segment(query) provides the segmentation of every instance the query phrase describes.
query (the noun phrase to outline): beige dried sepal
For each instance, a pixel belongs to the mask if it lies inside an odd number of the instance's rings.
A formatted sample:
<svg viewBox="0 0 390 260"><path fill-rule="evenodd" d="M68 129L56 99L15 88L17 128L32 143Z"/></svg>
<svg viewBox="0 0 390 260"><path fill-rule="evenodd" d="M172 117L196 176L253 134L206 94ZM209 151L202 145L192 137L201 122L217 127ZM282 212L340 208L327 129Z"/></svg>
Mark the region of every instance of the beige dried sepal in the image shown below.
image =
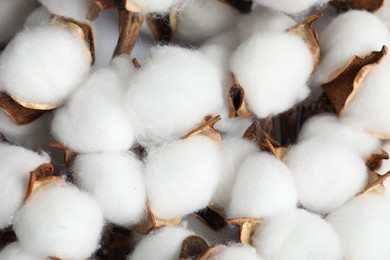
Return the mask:
<svg viewBox="0 0 390 260"><path fill-rule="evenodd" d="M329 2L332 5L340 11L346 11L350 9L366 10L367 11L371 12L375 12L379 10L380 8L384 6L384 0L334 0Z"/></svg>
<svg viewBox="0 0 390 260"><path fill-rule="evenodd" d="M228 96L229 104L229 118L234 118L238 117L243 118L253 118L254 114L249 110L247 104L245 100L245 92L235 75L232 74L232 78L233 86L230 88Z"/></svg>
<svg viewBox="0 0 390 260"><path fill-rule="evenodd" d="M206 252L208 251L209 247L208 243L201 237L196 235L192 235L187 237L187 238L183 240L180 252L179 259L180 260L197 259Z"/></svg>
<svg viewBox="0 0 390 260"><path fill-rule="evenodd" d="M117 1L113 0L92 0L89 12L86 18L91 21L92 21L98 18L105 9L118 8L118 6Z"/></svg>
<svg viewBox="0 0 390 260"><path fill-rule="evenodd" d="M177 17L178 13L177 8L172 8L171 12L170 13L165 15L153 13L148 15L146 20L149 28L153 36L154 36L155 40L163 42L170 42L173 37L174 33L176 32L177 24Z"/></svg>
<svg viewBox="0 0 390 260"><path fill-rule="evenodd" d="M192 136L199 135L204 135L212 139L219 146L223 145L222 144L222 138L220 132L214 128L215 123L216 123L222 119L219 115L214 117L210 116L206 116L202 124L182 137L181 139L186 139Z"/></svg>
<svg viewBox="0 0 390 260"><path fill-rule="evenodd" d="M261 224L263 220L260 218L234 218L230 219L225 220L230 224L238 226L240 230L239 233L239 238L241 243L244 244L251 245L251 239L254 233L257 231Z"/></svg>
<svg viewBox="0 0 390 260"><path fill-rule="evenodd" d="M53 148L55 148L63 152L63 157L65 166L69 168L73 162L75 158L78 154L69 148L65 146L61 143L55 142L53 142L49 145Z"/></svg>
<svg viewBox="0 0 390 260"><path fill-rule="evenodd" d="M298 36L300 38L308 45L313 56L313 65L314 69L317 67L320 60L320 49L318 37L318 34L314 28L314 25L317 20L323 15L321 14L315 14L308 17L296 25L292 27L287 30L287 33Z"/></svg>
<svg viewBox="0 0 390 260"><path fill-rule="evenodd" d="M387 53L387 47L383 46L381 51L374 51L365 56L361 57L357 56L353 56L351 60L342 68L336 71L329 82L322 85L322 88L325 94L329 99L333 106L337 114L342 114L343 110L349 103L360 89L361 85L365 78L372 69L381 62L383 58Z"/></svg>
<svg viewBox="0 0 390 260"><path fill-rule="evenodd" d="M390 177L390 171L383 175L379 175L379 174L373 171L369 171L368 174L368 183L364 190L363 190L356 195L358 196L363 195L369 192L373 192L382 195L384 195L385 191L384 181L386 181L386 179Z"/></svg>
<svg viewBox="0 0 390 260"><path fill-rule="evenodd" d="M376 171L380 169L382 165L382 161L384 160L388 160L389 159L389 155L386 151L382 150L379 150L373 153L367 158L366 163L367 168L372 171Z"/></svg>

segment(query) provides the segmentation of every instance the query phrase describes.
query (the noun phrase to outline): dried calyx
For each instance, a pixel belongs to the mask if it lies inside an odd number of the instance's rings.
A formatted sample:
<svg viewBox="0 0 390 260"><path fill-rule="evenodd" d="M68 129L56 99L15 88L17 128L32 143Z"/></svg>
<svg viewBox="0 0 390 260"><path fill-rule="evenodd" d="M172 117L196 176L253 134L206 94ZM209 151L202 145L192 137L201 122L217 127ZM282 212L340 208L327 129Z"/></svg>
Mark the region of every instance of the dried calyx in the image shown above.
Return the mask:
<svg viewBox="0 0 390 260"><path fill-rule="evenodd" d="M74 160L77 155L77 153L73 151L72 150L61 143L55 142L53 142L49 145L53 148L60 150L63 154L64 164L66 167L70 167Z"/></svg>
<svg viewBox="0 0 390 260"><path fill-rule="evenodd" d="M251 239L253 235L257 230L260 226L263 220L262 218L233 218L225 220L228 222L228 223L239 227L239 240L242 244L246 244L250 245L251 243Z"/></svg>
<svg viewBox="0 0 390 260"><path fill-rule="evenodd" d="M210 228L215 231L218 231L226 227L228 224L225 219L225 214L223 210L215 207L213 206L208 206L208 207L199 211L194 213L195 217Z"/></svg>
<svg viewBox="0 0 390 260"><path fill-rule="evenodd" d="M202 124L198 127L193 130L192 130L182 137L181 139L186 139L199 134L204 135L212 139L218 146L222 146L222 138L220 132L214 128L214 125L221 119L220 115L213 117L209 115L207 116L206 116Z"/></svg>
<svg viewBox="0 0 390 260"><path fill-rule="evenodd" d="M238 117L243 118L250 118L254 117L253 113L249 111L247 104L245 100L245 92L235 76L235 75L232 74L232 79L233 85L230 89L228 98L229 102L229 118L234 118Z"/></svg>
<svg viewBox="0 0 390 260"><path fill-rule="evenodd" d="M157 41L164 42L170 42L176 30L177 26L177 10L173 9L170 13L166 14L149 14L146 19L147 23L148 26L153 36Z"/></svg>
<svg viewBox="0 0 390 260"><path fill-rule="evenodd" d="M364 189L356 195L358 196L363 195L367 193L372 192L382 195L384 195L385 191L385 188L384 183L390 176L390 171L383 175L380 175L374 171L369 171L368 174L369 175L368 179L368 183Z"/></svg>
<svg viewBox="0 0 390 260"><path fill-rule="evenodd" d="M382 161L384 160L388 160L389 159L389 155L386 151L382 150L379 150L373 153L367 158L366 163L367 168L372 171L376 171L380 169L382 165Z"/></svg>
<svg viewBox="0 0 390 260"><path fill-rule="evenodd" d="M340 11L346 11L350 9L366 10L367 11L371 12L375 12L379 10L384 4L384 0L332 0L334 1L330 1L330 4Z"/></svg>
<svg viewBox="0 0 390 260"><path fill-rule="evenodd" d="M199 259L201 255L203 255L209 248L209 246L207 242L201 237L196 235L192 235L183 240L180 252L179 258L180 260L195 259Z"/></svg>

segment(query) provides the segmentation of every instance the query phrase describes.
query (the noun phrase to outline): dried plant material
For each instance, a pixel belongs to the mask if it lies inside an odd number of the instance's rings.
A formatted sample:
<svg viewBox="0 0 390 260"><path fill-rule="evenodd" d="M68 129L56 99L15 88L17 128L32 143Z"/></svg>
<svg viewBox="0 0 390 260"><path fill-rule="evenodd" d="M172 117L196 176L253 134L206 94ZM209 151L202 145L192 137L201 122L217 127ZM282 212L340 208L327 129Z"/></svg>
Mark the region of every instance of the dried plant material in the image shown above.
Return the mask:
<svg viewBox="0 0 390 260"><path fill-rule="evenodd" d="M343 110L354 97L359 90L363 81L372 68L379 64L383 58L387 53L387 47L383 46L381 51L374 51L363 57L355 56L342 68L338 71L335 74L329 82L322 85L322 88L325 94L329 99L338 115L341 114Z"/></svg>
<svg viewBox="0 0 390 260"><path fill-rule="evenodd" d="M11 227L9 228L8 228L0 230L0 251L6 246L11 243L17 240L17 238L13 230L12 231L12 227Z"/></svg>
<svg viewBox="0 0 390 260"><path fill-rule="evenodd" d="M206 208L194 213L196 218L213 230L218 231L226 227L227 226L227 222L225 220L225 215L222 211L221 209L217 209L214 207L210 206Z"/></svg>
<svg viewBox="0 0 390 260"><path fill-rule="evenodd" d="M135 4L134 4L132 0L121 0L124 1L124 8L129 12L133 13L137 13L141 12L141 8Z"/></svg>
<svg viewBox="0 0 390 260"><path fill-rule="evenodd" d="M389 155L386 151L382 150L378 150L380 151L377 151L372 154L367 158L366 163L367 168L372 171L375 171L380 169L382 165L382 161L384 160L388 160L389 159Z"/></svg>
<svg viewBox="0 0 390 260"><path fill-rule="evenodd" d="M384 4L384 0L332 0L334 1L330 1L330 4L340 11L347 11L348 9L352 9L365 10L370 12L374 12L380 9Z"/></svg>
<svg viewBox="0 0 390 260"><path fill-rule="evenodd" d="M245 100L245 92L241 85L239 83L236 77L232 73L232 76L233 86L230 88L228 96L229 104L229 118L234 118L238 117L245 118L252 118L254 117L253 113L249 111L247 104Z"/></svg>
<svg viewBox="0 0 390 260"><path fill-rule="evenodd" d="M141 67L141 66L137 59L135 58L133 58L132 61L133 65L136 69L140 69Z"/></svg>
<svg viewBox="0 0 390 260"><path fill-rule="evenodd" d="M27 108L21 105L4 92L0 92L0 109L4 111L11 119L16 125L24 125L32 122L41 116L45 111L42 110L32 109Z"/></svg>
<svg viewBox="0 0 390 260"><path fill-rule="evenodd" d="M390 171L383 175L379 175L379 174L373 171L369 171L368 173L368 175L369 173L368 184L365 189L358 193L357 196L363 195L370 192L374 192L381 195L384 195L385 191L384 180L385 182L389 176L390 178Z"/></svg>
<svg viewBox="0 0 390 260"><path fill-rule="evenodd" d="M54 142L49 145L52 147L60 150L63 152L64 164L66 167L70 167L74 160L77 155L78 154L74 152L69 148L60 143L56 142Z"/></svg>
<svg viewBox="0 0 390 260"><path fill-rule="evenodd" d="M240 230L239 233L239 238L241 243L244 244L250 245L251 243L251 238L252 236L257 230L260 226L263 220L260 218L234 218L232 219L227 219L226 221L231 224L234 225L238 226Z"/></svg>
<svg viewBox="0 0 390 260"><path fill-rule="evenodd" d="M187 237L182 243L182 245L179 257L180 260L197 259L209 249L209 246L207 242L201 237L196 235L194 235Z"/></svg>
<svg viewBox="0 0 390 260"><path fill-rule="evenodd" d="M252 10L253 1L247 0L219 0L222 2L229 5L234 8L236 9L243 14L246 14L251 12Z"/></svg>
<svg viewBox="0 0 390 260"><path fill-rule="evenodd" d="M136 243L131 231L122 227L110 225L106 227L101 240L102 244L98 251L97 250L96 256L100 259L110 259L114 260L125 259L127 255L133 251L135 247Z"/></svg>
<svg viewBox="0 0 390 260"><path fill-rule="evenodd" d="M63 105L64 104L53 104L42 102L32 102L23 100L18 98L14 96L11 96L12 99L20 105L24 107L25 108L33 110L39 110L43 111L52 110Z"/></svg>
<svg viewBox="0 0 390 260"><path fill-rule="evenodd" d="M296 105L296 106L288 111L281 114L278 117L280 125L280 140L282 146L287 146L297 142L298 136L301 124L301 118L302 106L300 105Z"/></svg>
<svg viewBox="0 0 390 260"><path fill-rule="evenodd" d="M114 53L114 57L118 56L122 54L130 54L135 45L142 27L145 17L135 12L131 12L125 9L119 9L119 36L117 44Z"/></svg>
<svg viewBox="0 0 390 260"><path fill-rule="evenodd" d="M147 204L147 214L146 218L143 222L133 226L133 230L138 233L141 234L146 235L150 233L150 232L161 228L167 226L176 226L180 224L181 222L181 218L172 219L168 220L160 219L156 217L155 216L148 202Z"/></svg>
<svg viewBox="0 0 390 260"><path fill-rule="evenodd" d="M176 10L172 10L169 14L165 15L155 13L151 14L148 15L146 20L149 28L152 34L157 41L164 42L170 42L176 30L177 24L177 12Z"/></svg>
<svg viewBox="0 0 390 260"><path fill-rule="evenodd" d="M200 256L200 260L206 260L213 256L214 255L224 250L227 247L224 245L216 245L218 246L211 247L202 255Z"/></svg>
<svg viewBox="0 0 390 260"><path fill-rule="evenodd" d="M92 0L91 2L91 6L88 14L87 17L88 20L92 21L96 19L100 16L104 9L117 8L118 6L115 0Z"/></svg>
<svg viewBox="0 0 390 260"><path fill-rule="evenodd" d="M308 45L313 56L313 63L314 69L318 66L320 59L320 49L318 37L318 34L314 28L314 25L317 20L323 15L321 14L316 14L310 16L299 23L293 27L287 30L288 33L295 35L301 38Z"/></svg>
<svg viewBox="0 0 390 260"><path fill-rule="evenodd" d="M210 138L220 146L222 145L222 138L220 132L214 128L214 126L217 122L221 120L221 118L219 115L214 117L210 116L206 116L203 123L198 127L188 133L181 138L182 139L186 139L188 138L199 134L204 135Z"/></svg>
<svg viewBox="0 0 390 260"><path fill-rule="evenodd" d="M55 15L52 15L51 21L54 25L55 24L63 25L67 27L72 31L76 33L81 39L83 39L88 49L88 55L87 55L90 60L91 64L94 64L96 59L95 54L95 47L94 32L92 28L89 24L77 21L67 18Z"/></svg>
<svg viewBox="0 0 390 260"><path fill-rule="evenodd" d="M38 189L47 184L52 183L65 183L63 179L57 176L54 176L54 168L52 164L48 163L44 163L36 168L35 170L30 173L30 179L29 184L26 195L24 199L24 201L28 200Z"/></svg>

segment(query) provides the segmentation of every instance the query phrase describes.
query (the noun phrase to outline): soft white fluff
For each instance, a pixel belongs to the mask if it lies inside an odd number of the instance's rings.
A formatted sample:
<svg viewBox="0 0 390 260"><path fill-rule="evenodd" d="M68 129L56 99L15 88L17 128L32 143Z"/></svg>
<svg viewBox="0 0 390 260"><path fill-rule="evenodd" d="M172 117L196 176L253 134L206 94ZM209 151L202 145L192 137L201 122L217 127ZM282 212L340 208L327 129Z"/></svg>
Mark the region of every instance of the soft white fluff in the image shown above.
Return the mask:
<svg viewBox="0 0 390 260"><path fill-rule="evenodd" d="M294 0L292 3L291 0L255 0L255 2L261 5L287 13L296 13L304 11L308 9L313 6L323 4L329 2L329 0Z"/></svg>
<svg viewBox="0 0 390 260"><path fill-rule="evenodd" d="M277 159L273 155L263 152L251 155L240 165L235 183L231 193L231 200L227 210L227 215L229 218L250 217L266 217L287 209L295 208L297 204L297 191L295 187L293 178L291 173L285 164Z"/></svg>
<svg viewBox="0 0 390 260"><path fill-rule="evenodd" d="M160 260L168 260L179 259L179 256L183 240L189 236L194 235L194 233L190 231L183 228L177 227L165 227L151 234L142 240L136 247L133 253L128 258L128 260L154 260L158 258Z"/></svg>
<svg viewBox="0 0 390 260"><path fill-rule="evenodd" d="M240 41L238 35L238 31L235 27L231 29L220 34L214 36L208 39L204 44L204 46L207 45L217 45L222 46L233 51L240 43Z"/></svg>
<svg viewBox="0 0 390 260"><path fill-rule="evenodd" d="M382 46L390 44L390 37L388 29L375 15L364 11L350 11L338 16L332 20L328 26L324 29L319 38L321 51L321 61L315 75L315 80L320 84L328 82L332 79L332 75L344 66L355 55L362 56L366 55L372 51L377 51L381 50Z"/></svg>
<svg viewBox="0 0 390 260"><path fill-rule="evenodd" d="M206 115L211 114L216 115L222 105L222 88L217 66L203 56L202 52L171 46L162 46L158 47L154 47L148 60L142 63L142 67L134 76L127 94L129 112L136 120L137 133L139 142L145 144L152 142L163 142L173 138L179 138L200 124Z"/></svg>
<svg viewBox="0 0 390 260"><path fill-rule="evenodd" d="M53 183L40 188L24 205L20 210L15 217L13 228L19 240L22 247L27 251L34 255L42 257L56 256L61 259L86 259L97 249L104 223L102 213L97 203L84 193L80 192L77 188L60 184Z"/></svg>
<svg viewBox="0 0 390 260"><path fill-rule="evenodd" d="M86 17L91 7L91 1L89 0L65 0L67 1L61 0L38 0L41 4L47 8L52 14L54 14L70 18L76 20L82 21L86 20Z"/></svg>
<svg viewBox="0 0 390 260"><path fill-rule="evenodd" d="M77 86L86 75L88 73L90 65L89 52L83 40L73 32L63 26L55 25L47 25L42 27L26 28L13 39L8 45L0 57L0 83L3 90L21 100L33 102L44 102L52 104L62 104L68 96L72 94Z"/></svg>
<svg viewBox="0 0 390 260"><path fill-rule="evenodd" d="M244 16L239 25L239 35L241 42L247 39L251 36L257 33L262 32L283 32L296 24L293 18L281 12L265 7L259 7L248 15Z"/></svg>
<svg viewBox="0 0 390 260"><path fill-rule="evenodd" d="M231 194L238 172L239 167L242 162L251 154L257 153L259 149L256 144L240 137L231 136L223 139L223 144L221 150L221 175L215 192L213 198L212 203L222 208L226 208L230 200Z"/></svg>
<svg viewBox="0 0 390 260"><path fill-rule="evenodd" d="M123 79L120 75L119 71L114 68L108 67L95 71L83 84L75 95L68 101L66 105L57 111L52 123L52 130L54 137L65 145L76 151L81 152L118 151L124 151L130 148L134 141L134 131L130 119L125 111L124 95L125 91Z"/></svg>
<svg viewBox="0 0 390 260"><path fill-rule="evenodd" d="M310 139L319 139L324 142L337 144L349 149L364 159L365 159L372 153L380 147L380 141L363 131L361 131L357 128L353 128L343 125L335 115L327 114L326 114L313 117L306 122L300 132L299 137L299 142Z"/></svg>
<svg viewBox="0 0 390 260"><path fill-rule="evenodd" d="M0 0L0 44L8 42L22 27L23 23L27 16L33 9L37 7L37 0Z"/></svg>
<svg viewBox="0 0 390 260"><path fill-rule="evenodd" d="M38 258L29 254L22 249L20 243L18 242L14 242L4 247L0 252L0 259L5 260L48 260L50 259L46 259Z"/></svg>
<svg viewBox="0 0 390 260"><path fill-rule="evenodd" d="M383 197L374 193L370 193L356 198L347 203L339 209L327 216L326 220L333 226L338 233L341 239L341 245L345 259L363 260L367 259L384 260L390 259L390 247L387 245L390 240L390 206L387 200Z"/></svg>
<svg viewBox="0 0 390 260"><path fill-rule="evenodd" d="M265 220L252 238L252 242L255 248L268 260L343 260L340 244L340 240L335 230L325 221L317 215L305 211L300 209L295 209L284 212Z"/></svg>
<svg viewBox="0 0 390 260"><path fill-rule="evenodd" d="M41 6L37 8L32 12L30 14L26 19L24 25L26 27L31 27L42 26L46 25L50 23L51 15L49 11L43 6Z"/></svg>
<svg viewBox="0 0 390 260"><path fill-rule="evenodd" d="M92 195L99 204L103 212L105 219L117 225L126 226L134 224L140 221L144 213L146 202L146 196L143 166L133 155L126 153L102 153L98 154L85 154L77 156L72 167L74 177L78 186Z"/></svg>
<svg viewBox="0 0 390 260"><path fill-rule="evenodd" d="M239 259L252 260L263 260L263 258L256 252L255 248L252 247L247 245L235 244L236 245L231 245L225 248L221 251L215 254L208 258L210 260L235 260Z"/></svg>
<svg viewBox="0 0 390 260"><path fill-rule="evenodd" d="M367 181L367 171L365 165L364 160L354 153L346 148L335 144L316 139L309 139L291 147L283 158L285 162L293 174L298 192L298 198L304 207L312 211L323 214L329 213L336 209L363 189Z"/></svg>
<svg viewBox="0 0 390 260"><path fill-rule="evenodd" d="M0 143L0 206L0 230L12 224L12 221L17 211L21 206L26 193L30 177L30 172L32 171L41 164L50 162L49 156L45 153L41 154L36 153L19 146L10 145L6 143Z"/></svg>
<svg viewBox="0 0 390 260"><path fill-rule="evenodd" d="M152 0L134 0L130 1L137 6L141 9L141 13L145 14L148 13L163 13L168 12L171 7L175 4L179 2L178 0L158 0L160 1Z"/></svg>
<svg viewBox="0 0 390 260"><path fill-rule="evenodd" d="M380 168L377 172L382 175L388 173L386 172L390 171L390 160L384 160L382 161L382 165ZM385 189L385 193L386 197L390 198L390 178L388 178L384 183ZM388 153L390 156L390 142L386 142L382 147L381 149L382 149Z"/></svg>
<svg viewBox="0 0 390 260"><path fill-rule="evenodd" d="M238 23L240 16L239 12L227 4L220 1L210 0L191 0L178 15L177 30L174 35L178 39L189 42L201 42L208 38L224 31L234 26Z"/></svg>
<svg viewBox="0 0 390 260"><path fill-rule="evenodd" d="M387 24L387 25L390 30L390 2L389 0L385 0L383 6L375 13L383 22Z"/></svg>
<svg viewBox="0 0 390 260"><path fill-rule="evenodd" d="M306 83L310 75L313 68L313 60L311 52L305 42L296 36L285 33L261 33L250 38L241 44L233 54L230 64L231 70L245 90L245 98L251 111L261 118L280 113L290 108L297 102L305 98L309 93L309 89Z"/></svg>
<svg viewBox="0 0 390 260"><path fill-rule="evenodd" d="M220 174L220 160L218 148L214 141L205 136L195 136L184 140L177 141L158 147L152 148L149 153L146 163L146 181L147 193L150 205L155 215L160 218L167 219L177 218L201 209L207 206L215 190Z"/></svg>
<svg viewBox="0 0 390 260"><path fill-rule="evenodd" d="M390 74L388 73L390 69L390 58L385 56L385 59L369 73L363 82L360 89L344 110L341 116L342 121L356 128L362 129L374 134L375 137L388 138L390 135L390 121L385 119L387 114L390 112L390 104L388 100L390 96L390 91L388 87L390 83Z"/></svg>

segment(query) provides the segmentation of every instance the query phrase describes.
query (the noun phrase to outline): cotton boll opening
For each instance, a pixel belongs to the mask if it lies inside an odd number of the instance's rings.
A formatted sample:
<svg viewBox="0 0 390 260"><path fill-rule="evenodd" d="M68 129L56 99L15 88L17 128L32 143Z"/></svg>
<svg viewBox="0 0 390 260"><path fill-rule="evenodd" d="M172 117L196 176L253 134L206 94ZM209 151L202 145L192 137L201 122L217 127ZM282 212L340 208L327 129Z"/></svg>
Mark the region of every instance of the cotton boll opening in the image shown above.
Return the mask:
<svg viewBox="0 0 390 260"><path fill-rule="evenodd" d="M367 172L364 160L351 151L341 146L316 139L309 139L291 147L284 156L283 160L290 169L293 174L298 192L298 199L304 207L310 210L321 214L325 214L331 212L339 207L354 196L364 188L367 182Z"/></svg>
<svg viewBox="0 0 390 260"><path fill-rule="evenodd" d="M149 154L146 160L146 185L149 202L154 214L159 218L166 219L171 219L178 218L206 207L210 201L218 182L220 171L220 163L219 152L216 144L212 140L205 136L194 136L187 139L166 144L160 147L155 147L150 149Z"/></svg>
<svg viewBox="0 0 390 260"><path fill-rule="evenodd" d="M329 0L297 0L292 3L290 2L292 1L284 0L255 0L255 2L261 5L277 10L287 13L295 13L302 12L306 10L315 5L318 5L323 4L329 2Z"/></svg>
<svg viewBox="0 0 390 260"><path fill-rule="evenodd" d="M112 223L123 226L131 225L140 222L144 212L146 203L146 196L143 166L133 155L126 153L103 153L99 154L86 154L77 156L72 166L73 175L78 186L92 195L99 204L103 212L105 219Z"/></svg>
<svg viewBox="0 0 390 260"><path fill-rule="evenodd" d="M225 248L208 258L210 260L234 260L238 259L253 260L263 260L263 258L259 255L258 255L256 251L253 247L245 245L235 244L237 245L231 245Z"/></svg>
<svg viewBox="0 0 390 260"><path fill-rule="evenodd" d="M30 255L22 249L20 243L18 242L14 242L8 245L0 251L0 259L5 260L16 260L14 259L21 260L50 260L48 259L44 259L35 257L35 256Z"/></svg>
<svg viewBox="0 0 390 260"><path fill-rule="evenodd" d="M38 0L41 4L47 8L52 14L54 14L70 18L76 20L81 21L85 21L88 13L90 11L91 5L91 1L89 0L69 0L65 1L61 0Z"/></svg>
<svg viewBox="0 0 390 260"><path fill-rule="evenodd" d="M90 256L97 248L103 226L103 217L100 209L96 202L85 194L73 187L55 183L46 185L33 194L20 210L15 217L13 227L22 247L27 251L34 255L42 257L54 256L64 259L84 259Z"/></svg>

